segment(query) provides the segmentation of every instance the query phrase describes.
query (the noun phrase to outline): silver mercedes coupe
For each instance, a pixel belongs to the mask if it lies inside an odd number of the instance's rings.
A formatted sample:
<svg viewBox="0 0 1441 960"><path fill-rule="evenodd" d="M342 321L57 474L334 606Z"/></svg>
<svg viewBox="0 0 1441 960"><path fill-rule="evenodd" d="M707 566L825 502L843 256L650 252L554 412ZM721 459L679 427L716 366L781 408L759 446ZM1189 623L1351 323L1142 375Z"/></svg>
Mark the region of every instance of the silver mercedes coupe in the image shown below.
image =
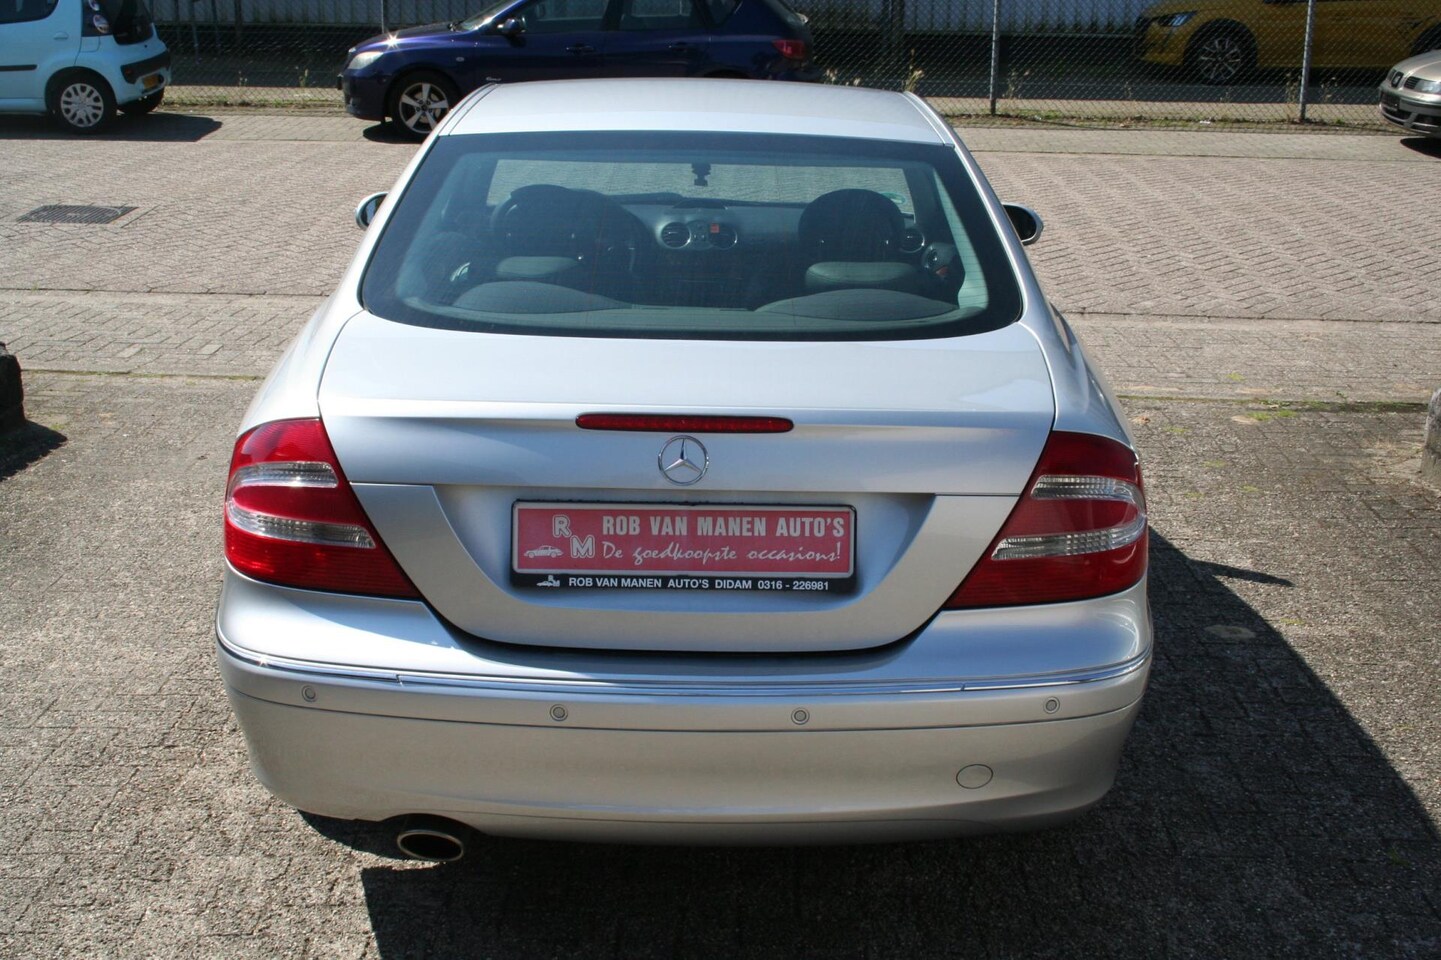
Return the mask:
<svg viewBox="0 0 1441 960"><path fill-rule="evenodd" d="M1135 448L1102 379L1039 286L1023 250L1042 225L1027 208L1002 205L949 125L914 95L843 87L705 79L568 81L483 87L452 110L384 198L371 197L356 213L369 227L343 280L280 360L241 422L225 499L226 574L217 616L218 662L260 780L288 805L322 816L389 823L403 852L428 860L457 859L474 832L572 839L696 843L848 842L952 835L1059 823L1097 803L1110 787L1152 663L1145 501Z"/></svg>

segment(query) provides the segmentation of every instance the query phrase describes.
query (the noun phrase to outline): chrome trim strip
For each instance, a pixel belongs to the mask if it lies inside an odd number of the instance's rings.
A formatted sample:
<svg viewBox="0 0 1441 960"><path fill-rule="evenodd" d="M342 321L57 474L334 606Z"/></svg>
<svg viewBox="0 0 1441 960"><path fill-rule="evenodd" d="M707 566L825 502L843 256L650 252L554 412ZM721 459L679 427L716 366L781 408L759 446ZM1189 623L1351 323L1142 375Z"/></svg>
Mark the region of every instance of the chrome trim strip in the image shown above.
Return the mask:
<svg viewBox="0 0 1441 960"><path fill-rule="evenodd" d="M249 464L235 471L230 480L227 490L228 498L239 489L256 486L292 488L315 488L332 489L339 486L338 478L333 467L325 461L266 461Z"/></svg>
<svg viewBox="0 0 1441 960"><path fill-rule="evenodd" d="M874 681L818 681L806 683L765 682L718 684L706 681L640 681L618 682L590 679L564 680L433 674L337 666L254 654L232 645L217 633L217 642L224 653L247 664L267 670L296 674L296 679L311 678L379 683L419 689L507 692L524 695L588 695L618 697L756 697L795 698L799 697L884 695L917 696L1067 687L1116 680L1144 668L1152 657L1149 650L1129 661L1089 671L1037 677Z"/></svg>
<svg viewBox="0 0 1441 960"><path fill-rule="evenodd" d="M226 503L226 516L235 527L254 536L280 541L325 546L364 549L375 549L375 542L366 529L359 525L294 519L245 509L232 501Z"/></svg>

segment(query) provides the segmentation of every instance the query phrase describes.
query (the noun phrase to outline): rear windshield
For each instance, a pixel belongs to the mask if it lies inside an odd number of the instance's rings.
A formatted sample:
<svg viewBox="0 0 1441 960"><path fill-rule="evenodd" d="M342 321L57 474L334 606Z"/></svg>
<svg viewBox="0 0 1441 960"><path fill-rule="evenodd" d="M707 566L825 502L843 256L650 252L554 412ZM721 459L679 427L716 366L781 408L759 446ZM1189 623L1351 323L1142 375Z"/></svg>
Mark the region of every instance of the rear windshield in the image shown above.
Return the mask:
<svg viewBox="0 0 1441 960"><path fill-rule="evenodd" d="M778 340L908 339L965 335L1014 323L1022 309L1019 287L991 219L955 151L944 146L795 136L607 132L594 133L473 135L439 138L399 200L362 280L361 298L368 311L392 321L450 329L560 336Z"/></svg>
<svg viewBox="0 0 1441 960"><path fill-rule="evenodd" d="M102 36L108 34L122 45L140 43L150 38L153 32L153 18L144 0L86 0L82 6L82 34L86 36Z"/></svg>

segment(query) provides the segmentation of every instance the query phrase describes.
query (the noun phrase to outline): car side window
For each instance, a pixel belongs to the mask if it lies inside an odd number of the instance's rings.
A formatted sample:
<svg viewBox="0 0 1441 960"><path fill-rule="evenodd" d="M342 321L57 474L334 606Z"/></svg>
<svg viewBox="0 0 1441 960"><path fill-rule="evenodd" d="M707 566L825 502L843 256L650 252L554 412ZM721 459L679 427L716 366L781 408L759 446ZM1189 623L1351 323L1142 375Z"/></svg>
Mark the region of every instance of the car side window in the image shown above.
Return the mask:
<svg viewBox="0 0 1441 960"><path fill-rule="evenodd" d="M520 9L519 16L524 24L526 34L551 34L601 30L609 0L538 0Z"/></svg>
<svg viewBox="0 0 1441 960"><path fill-rule="evenodd" d="M739 0L705 0L710 19L713 25L720 26L726 21L739 5Z"/></svg>
<svg viewBox="0 0 1441 960"><path fill-rule="evenodd" d="M971 238L944 185L933 174L932 179L949 232L956 249L956 257L960 261L963 283L957 297L957 305L963 309L982 309L990 298L983 269Z"/></svg>
<svg viewBox="0 0 1441 960"><path fill-rule="evenodd" d="M694 28L698 29L704 27L693 0L623 0L619 28L624 31L667 30Z"/></svg>
<svg viewBox="0 0 1441 960"><path fill-rule="evenodd" d="M37 21L45 19L54 11L58 0L0 0L0 24L16 23Z"/></svg>

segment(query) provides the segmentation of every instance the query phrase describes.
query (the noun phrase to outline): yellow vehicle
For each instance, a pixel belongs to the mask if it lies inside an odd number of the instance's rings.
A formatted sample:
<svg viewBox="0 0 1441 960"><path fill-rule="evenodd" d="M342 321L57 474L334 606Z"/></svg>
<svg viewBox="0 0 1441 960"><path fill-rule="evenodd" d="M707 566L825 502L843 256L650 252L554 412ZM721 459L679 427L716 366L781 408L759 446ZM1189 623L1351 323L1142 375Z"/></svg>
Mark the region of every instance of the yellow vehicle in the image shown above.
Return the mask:
<svg viewBox="0 0 1441 960"><path fill-rule="evenodd" d="M1300 68L1302 57L1307 9L1306 0L1165 0L1146 9L1135 22L1136 54L1141 60L1160 65L1184 67L1197 79L1208 84L1228 84L1258 68ZM1404 57L1441 47L1441 0L1317 0L1311 64L1321 68L1386 67Z"/></svg>

